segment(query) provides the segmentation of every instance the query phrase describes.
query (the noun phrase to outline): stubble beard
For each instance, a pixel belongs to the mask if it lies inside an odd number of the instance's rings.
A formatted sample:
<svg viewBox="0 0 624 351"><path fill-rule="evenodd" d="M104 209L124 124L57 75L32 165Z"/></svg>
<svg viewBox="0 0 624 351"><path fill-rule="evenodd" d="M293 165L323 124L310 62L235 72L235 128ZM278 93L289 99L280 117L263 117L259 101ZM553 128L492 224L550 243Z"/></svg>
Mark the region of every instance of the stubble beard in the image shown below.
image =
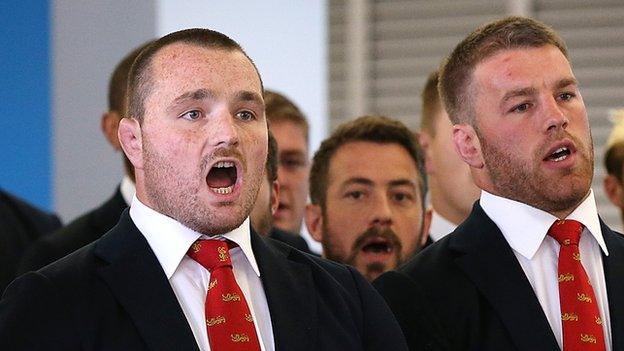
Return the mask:
<svg viewBox="0 0 624 351"><path fill-rule="evenodd" d="M589 137L589 143L584 143L579 139L564 131L552 136L536 149L529 162L516 159L514 154L505 151L496 143L491 143L475 128L480 142L485 164L492 183L499 196L511 199L545 211L552 214L571 211L588 195L593 177L593 162L594 158L591 133ZM576 168L566 170L558 177L548 176L541 168L542 157L546 149L546 145L551 145L553 140L560 140L567 137L573 142L577 149L576 156L581 160Z"/></svg>
<svg viewBox="0 0 624 351"><path fill-rule="evenodd" d="M222 203L217 206L229 207L226 216L219 216L212 207L200 198L200 190L202 186L207 187L206 180L201 175L206 174L205 169L210 162L209 157L202 160L201 165L195 174L185 174L175 167L164 157L155 152L148 141L144 138L144 159L145 189L155 210L160 213L172 218L187 227L197 232L210 236L226 233L238 228L250 214L258 192L262 172L246 172L247 168L243 163L243 173L247 173L244 179L248 184L240 184L243 188L239 204L227 203Z"/></svg>

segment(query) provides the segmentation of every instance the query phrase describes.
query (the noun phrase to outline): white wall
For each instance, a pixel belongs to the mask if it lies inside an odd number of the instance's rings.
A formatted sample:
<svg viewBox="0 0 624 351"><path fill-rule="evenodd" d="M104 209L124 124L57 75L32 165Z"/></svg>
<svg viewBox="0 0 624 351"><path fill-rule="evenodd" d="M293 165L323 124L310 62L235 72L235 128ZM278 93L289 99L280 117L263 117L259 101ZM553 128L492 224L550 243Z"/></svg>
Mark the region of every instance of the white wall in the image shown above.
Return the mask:
<svg viewBox="0 0 624 351"><path fill-rule="evenodd" d="M311 129L311 150L315 150L326 134L327 118L326 78L327 74L327 39L326 0L263 0L217 1L189 0L182 2L175 0L159 0L157 7L157 34L161 36L183 28L204 27L219 31L229 36L240 44L257 65L266 88L279 91L293 100L304 112L310 121Z"/></svg>

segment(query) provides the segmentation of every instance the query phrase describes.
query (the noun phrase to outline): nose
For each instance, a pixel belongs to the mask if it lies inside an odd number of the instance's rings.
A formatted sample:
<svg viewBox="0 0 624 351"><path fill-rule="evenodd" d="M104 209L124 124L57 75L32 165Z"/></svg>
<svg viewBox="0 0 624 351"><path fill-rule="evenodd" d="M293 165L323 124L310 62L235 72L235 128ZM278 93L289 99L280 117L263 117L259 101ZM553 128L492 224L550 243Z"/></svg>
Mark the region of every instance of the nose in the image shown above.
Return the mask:
<svg viewBox="0 0 624 351"><path fill-rule="evenodd" d="M390 199L385 196L378 196L373 206L372 211L372 225L380 227L388 227L394 223L392 219L393 215Z"/></svg>
<svg viewBox="0 0 624 351"><path fill-rule="evenodd" d="M548 132L554 132L560 129L566 129L569 123L568 116L567 118L565 111L561 107L558 102L554 97L548 97L544 105L545 125L544 129Z"/></svg>
<svg viewBox="0 0 624 351"><path fill-rule="evenodd" d="M235 121L235 117L225 110L224 112L218 114L212 126L208 126L208 128L212 129L213 143L216 146L225 146L229 147L238 145L239 140L238 129Z"/></svg>

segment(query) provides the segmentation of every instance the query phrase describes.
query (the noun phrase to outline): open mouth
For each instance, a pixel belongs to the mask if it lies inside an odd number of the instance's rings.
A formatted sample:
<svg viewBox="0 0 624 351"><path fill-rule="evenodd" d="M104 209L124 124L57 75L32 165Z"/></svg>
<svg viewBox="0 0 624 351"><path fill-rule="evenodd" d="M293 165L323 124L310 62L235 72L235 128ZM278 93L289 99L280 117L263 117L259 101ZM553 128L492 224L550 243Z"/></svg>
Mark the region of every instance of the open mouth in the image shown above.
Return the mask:
<svg viewBox="0 0 624 351"><path fill-rule="evenodd" d="M206 178L208 187L216 194L225 195L232 193L237 180L238 173L237 168L235 163L231 161L219 161L211 167Z"/></svg>
<svg viewBox="0 0 624 351"><path fill-rule="evenodd" d="M396 246L387 238L379 236L369 237L361 246L361 251L366 253L389 254L393 252Z"/></svg>
<svg viewBox="0 0 624 351"><path fill-rule="evenodd" d="M566 159L574 152L574 148L572 145L566 144L567 145L562 145L557 147L548 154L544 159L545 161L560 162Z"/></svg>
<svg viewBox="0 0 624 351"><path fill-rule="evenodd" d="M565 159L571 154L570 150L566 147L561 147L547 157L546 159L549 160L557 162L561 161Z"/></svg>

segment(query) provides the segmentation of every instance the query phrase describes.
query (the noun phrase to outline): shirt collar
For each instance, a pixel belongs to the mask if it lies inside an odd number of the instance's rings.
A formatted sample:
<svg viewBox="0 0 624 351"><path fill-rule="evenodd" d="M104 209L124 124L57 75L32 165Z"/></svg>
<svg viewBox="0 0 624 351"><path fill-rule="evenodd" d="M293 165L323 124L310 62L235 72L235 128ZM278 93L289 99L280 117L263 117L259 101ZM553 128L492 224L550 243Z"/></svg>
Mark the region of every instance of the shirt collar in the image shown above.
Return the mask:
<svg viewBox="0 0 624 351"><path fill-rule="evenodd" d="M457 225L454 224L442 216L434 210L433 210L431 223L429 232L431 237L434 242L439 240L456 229Z"/></svg>
<svg viewBox="0 0 624 351"><path fill-rule="evenodd" d="M249 217L238 227L227 233L211 237L192 230L174 219L158 212L145 205L134 195L130 208L130 216L139 230L145 237L163 269L168 279L173 275L191 245L198 239L207 239L230 240L236 243L259 278L260 273L251 245Z"/></svg>
<svg viewBox="0 0 624 351"><path fill-rule="evenodd" d="M120 187L120 191L123 198L127 206L128 205L129 206L132 202L135 192L135 185L131 178L127 175L124 175L121 182Z"/></svg>
<svg viewBox="0 0 624 351"><path fill-rule="evenodd" d="M485 212L499 228L511 247L516 251L528 259L532 259L546 236L550 227L558 218L544 211L520 202L495 195L482 190L480 200L480 204ZM566 219L573 219L582 223L599 245L607 256L608 251L602 235L600 224L593 192L591 188L589 194L581 203Z"/></svg>

